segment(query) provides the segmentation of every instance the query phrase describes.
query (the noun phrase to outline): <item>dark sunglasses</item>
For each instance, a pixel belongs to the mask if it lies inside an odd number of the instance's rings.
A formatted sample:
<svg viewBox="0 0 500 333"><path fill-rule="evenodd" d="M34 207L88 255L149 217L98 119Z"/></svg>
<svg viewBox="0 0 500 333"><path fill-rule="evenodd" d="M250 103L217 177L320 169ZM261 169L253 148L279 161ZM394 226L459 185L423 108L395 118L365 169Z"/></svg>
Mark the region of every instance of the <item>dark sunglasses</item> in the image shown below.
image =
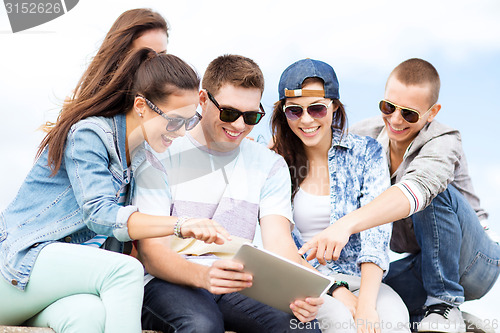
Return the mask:
<svg viewBox="0 0 500 333"><path fill-rule="evenodd" d="M211 93L207 91L207 94L209 98L220 111L220 117L219 117L221 121L230 123L236 121L240 116L244 116L243 117L245 124L250 125L255 125L259 123L262 118L265 114L265 112L261 104L259 106L261 111L247 111L243 112L233 108L225 107L221 107Z"/></svg>
<svg viewBox="0 0 500 333"><path fill-rule="evenodd" d="M172 132L179 130L184 124L186 131L192 130L200 121L203 117L197 112L193 117L189 118L175 117L171 117L167 116L165 112L158 108L155 104L145 97L140 95L136 96L144 99L146 103L153 111L157 113L164 118L168 120L166 128L167 131Z"/></svg>
<svg viewBox="0 0 500 333"><path fill-rule="evenodd" d="M419 111L409 108L400 106L386 100L381 100L379 104L379 108L381 112L387 115L392 114L395 110L399 108L401 113L402 118L406 121L410 123L415 123L419 121L421 117L428 113L434 106L435 104L430 107L425 113L421 115Z"/></svg>
<svg viewBox="0 0 500 333"><path fill-rule="evenodd" d="M314 103L309 105L306 109L308 114L312 117L317 119L322 118L326 116L328 107L333 103L332 99L328 105L321 103ZM302 115L304 111L304 107L300 105L289 105L287 106L283 106L283 110L286 116L290 120L295 120L299 119Z"/></svg>

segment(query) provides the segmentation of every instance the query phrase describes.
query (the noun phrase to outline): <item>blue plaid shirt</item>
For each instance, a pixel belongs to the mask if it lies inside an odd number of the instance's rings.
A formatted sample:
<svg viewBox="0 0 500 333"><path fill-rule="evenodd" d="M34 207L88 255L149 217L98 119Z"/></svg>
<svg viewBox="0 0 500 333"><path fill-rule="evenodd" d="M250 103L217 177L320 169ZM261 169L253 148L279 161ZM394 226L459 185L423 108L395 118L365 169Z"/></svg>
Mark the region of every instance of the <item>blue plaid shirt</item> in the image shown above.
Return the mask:
<svg viewBox="0 0 500 333"><path fill-rule="evenodd" d="M334 223L343 216L370 202L390 186L390 180L385 153L381 145L374 139L367 137L362 137L349 133L341 138L341 132L334 129L331 149L328 153L328 164L330 176L330 224ZM316 259L311 260L310 264L317 268L320 272L326 275L331 275L339 273L361 276L360 264L367 262L373 262L386 272L389 266L389 243L392 227L391 223L380 226L352 235L340 255L338 261L329 261L326 266L320 265ZM295 228L293 234L296 245L300 248L303 243L300 235L300 231Z"/></svg>

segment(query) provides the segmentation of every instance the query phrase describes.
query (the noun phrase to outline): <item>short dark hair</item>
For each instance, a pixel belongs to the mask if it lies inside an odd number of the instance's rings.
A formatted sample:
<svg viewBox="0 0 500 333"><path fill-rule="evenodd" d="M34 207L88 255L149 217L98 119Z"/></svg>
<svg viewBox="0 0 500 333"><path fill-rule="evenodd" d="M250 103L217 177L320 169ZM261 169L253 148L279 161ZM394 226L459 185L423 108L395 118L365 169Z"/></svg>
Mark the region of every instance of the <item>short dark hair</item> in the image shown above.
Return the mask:
<svg viewBox="0 0 500 333"><path fill-rule="evenodd" d="M393 76L399 80L402 83L406 85L416 85L429 84L431 92L430 99L430 105L434 104L438 101L440 86L440 77L435 67L425 60L417 58L413 58L405 61L398 65L391 73L388 80Z"/></svg>
<svg viewBox="0 0 500 333"><path fill-rule="evenodd" d="M202 84L202 88L206 89L213 94L217 94L219 90L223 85L228 84L245 88L258 88L262 93L264 90L264 77L262 72L258 65L251 59L238 55L233 55L228 54L217 57L208 66L203 77Z"/></svg>

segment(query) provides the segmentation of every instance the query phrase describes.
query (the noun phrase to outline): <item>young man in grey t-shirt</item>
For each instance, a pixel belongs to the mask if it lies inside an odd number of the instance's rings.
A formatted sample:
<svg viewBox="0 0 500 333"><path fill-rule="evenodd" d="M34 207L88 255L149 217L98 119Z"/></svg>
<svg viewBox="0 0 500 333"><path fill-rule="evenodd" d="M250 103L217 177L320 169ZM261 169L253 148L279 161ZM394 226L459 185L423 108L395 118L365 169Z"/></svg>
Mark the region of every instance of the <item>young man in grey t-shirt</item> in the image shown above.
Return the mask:
<svg viewBox="0 0 500 333"><path fill-rule="evenodd" d="M464 320L458 306L466 300L478 299L488 292L497 279L500 269L500 245L489 238L483 225L488 214L479 207L479 201L472 188L459 132L434 120L442 106L438 103L440 80L436 69L429 63L421 59L409 59L396 67L389 76L386 86L384 98L379 105L381 116L363 121L351 129L355 134L373 136L386 148L392 186L367 205L347 215L305 244L301 252L312 249L310 256L328 259L336 259L350 235L375 226L394 221L391 247L394 251L411 253L408 257L392 263L388 274L384 281L400 294L413 315L426 309L425 316L418 326L418 331L451 332L465 332Z"/></svg>

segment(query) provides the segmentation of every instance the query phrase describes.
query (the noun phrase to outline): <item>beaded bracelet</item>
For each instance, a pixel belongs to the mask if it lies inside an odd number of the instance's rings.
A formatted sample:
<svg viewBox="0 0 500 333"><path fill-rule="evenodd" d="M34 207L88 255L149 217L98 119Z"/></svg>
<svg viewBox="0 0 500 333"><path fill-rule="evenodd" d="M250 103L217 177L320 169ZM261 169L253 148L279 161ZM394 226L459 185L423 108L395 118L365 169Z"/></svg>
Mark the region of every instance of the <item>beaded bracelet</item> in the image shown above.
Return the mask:
<svg viewBox="0 0 500 333"><path fill-rule="evenodd" d="M191 218L189 218L184 216L182 217L178 217L178 218L174 226L174 236L179 237L177 238L185 239L181 232L181 228L183 224L184 223L188 220Z"/></svg>

